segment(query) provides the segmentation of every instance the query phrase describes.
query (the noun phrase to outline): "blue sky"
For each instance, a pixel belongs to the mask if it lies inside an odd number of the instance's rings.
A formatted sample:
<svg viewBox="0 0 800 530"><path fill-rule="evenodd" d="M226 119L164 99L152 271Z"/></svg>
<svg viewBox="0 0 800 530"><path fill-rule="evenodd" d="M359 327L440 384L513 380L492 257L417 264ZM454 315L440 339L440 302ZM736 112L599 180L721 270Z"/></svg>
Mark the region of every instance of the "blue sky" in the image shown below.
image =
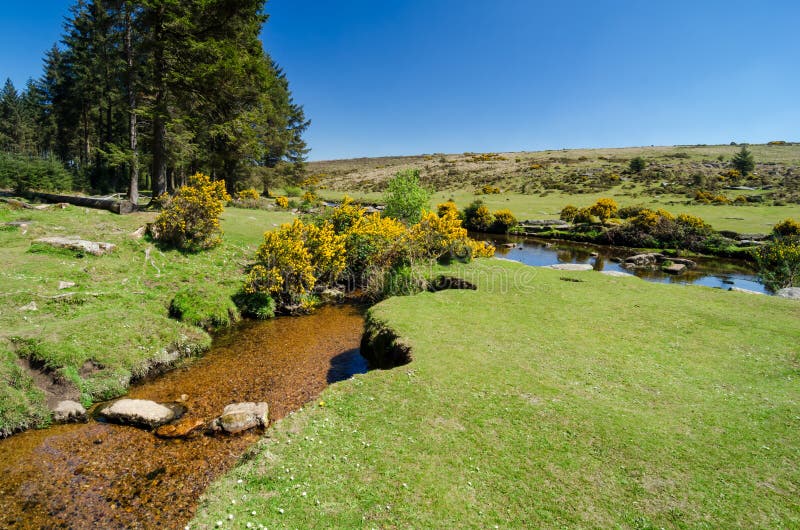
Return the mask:
<svg viewBox="0 0 800 530"><path fill-rule="evenodd" d="M271 17L264 32L265 47L287 72L296 100L303 105L313 124L307 134L312 159L468 151L512 151L564 148L799 140L800 41L794 37L800 26L800 3L787 1L577 1L544 2L517 0L337 1L272 0L266 5ZM10 77L17 86L41 74L42 55L59 38L70 1L47 0L34 3L4 2L0 24L0 77Z"/></svg>

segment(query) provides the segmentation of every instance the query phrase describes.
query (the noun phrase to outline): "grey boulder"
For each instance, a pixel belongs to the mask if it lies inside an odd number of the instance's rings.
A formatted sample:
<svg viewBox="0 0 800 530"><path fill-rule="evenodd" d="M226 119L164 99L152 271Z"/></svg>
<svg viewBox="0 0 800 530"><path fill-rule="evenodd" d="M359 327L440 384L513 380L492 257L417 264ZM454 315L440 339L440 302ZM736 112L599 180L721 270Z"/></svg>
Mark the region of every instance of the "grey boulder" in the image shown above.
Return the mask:
<svg viewBox="0 0 800 530"><path fill-rule="evenodd" d="M137 399L120 399L109 406L101 410L100 416L111 422L149 428L154 428L172 421L176 416L176 412L171 408L153 401Z"/></svg>
<svg viewBox="0 0 800 530"><path fill-rule="evenodd" d="M264 402L246 402L226 405L221 416L212 421L211 425L211 429L215 431L222 431L233 434L257 427L266 427L268 424L268 405Z"/></svg>

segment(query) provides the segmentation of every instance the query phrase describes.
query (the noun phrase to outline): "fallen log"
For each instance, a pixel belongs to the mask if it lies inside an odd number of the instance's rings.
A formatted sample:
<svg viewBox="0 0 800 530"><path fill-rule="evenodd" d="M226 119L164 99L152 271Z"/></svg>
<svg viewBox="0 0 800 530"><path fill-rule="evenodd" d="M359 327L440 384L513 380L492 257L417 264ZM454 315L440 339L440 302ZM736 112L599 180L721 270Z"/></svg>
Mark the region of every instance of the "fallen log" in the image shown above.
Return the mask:
<svg viewBox="0 0 800 530"><path fill-rule="evenodd" d="M59 203L68 203L73 205L99 209L104 209L119 214L128 214L136 211L136 205L129 201L120 201L113 199L99 198L65 195L37 192L31 192L30 195L36 198L50 202Z"/></svg>

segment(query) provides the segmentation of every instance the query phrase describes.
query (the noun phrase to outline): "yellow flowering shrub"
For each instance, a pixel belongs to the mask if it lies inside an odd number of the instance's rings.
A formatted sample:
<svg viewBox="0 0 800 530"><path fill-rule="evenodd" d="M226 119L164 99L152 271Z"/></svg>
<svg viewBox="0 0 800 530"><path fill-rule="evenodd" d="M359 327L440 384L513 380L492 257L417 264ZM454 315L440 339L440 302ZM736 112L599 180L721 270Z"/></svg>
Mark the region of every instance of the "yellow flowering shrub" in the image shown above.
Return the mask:
<svg viewBox="0 0 800 530"><path fill-rule="evenodd" d="M302 199L302 201L306 203L312 204L317 202L318 201L318 197L311 191L307 191L303 194Z"/></svg>
<svg viewBox="0 0 800 530"><path fill-rule="evenodd" d="M437 213L440 217L445 215L452 211L457 217L458 213L458 209L456 205L451 199L443 203L439 203L437 206Z"/></svg>
<svg viewBox="0 0 800 530"><path fill-rule="evenodd" d="M761 278L770 289L776 290L787 287L800 286L800 236L790 236L779 238L757 249L755 256Z"/></svg>
<svg viewBox="0 0 800 530"><path fill-rule="evenodd" d="M700 217L689 214L679 214L676 219L677 222L696 231L710 231L712 227L707 223Z"/></svg>
<svg viewBox="0 0 800 530"><path fill-rule="evenodd" d="M492 226L492 232L501 233L507 233L512 228L518 224L517 219L509 209L502 209L495 211L493 215L494 219Z"/></svg>
<svg viewBox="0 0 800 530"><path fill-rule="evenodd" d="M366 209L354 203L353 199L345 195L340 205L333 209L327 219L332 223L335 233L341 234L347 231L364 217Z"/></svg>
<svg viewBox="0 0 800 530"><path fill-rule="evenodd" d="M438 259L453 248L454 244L467 238L467 231L462 225L461 221L454 212L448 211L441 217L433 212L424 212L420 221L409 228L406 236L415 257L430 258Z"/></svg>
<svg viewBox="0 0 800 530"><path fill-rule="evenodd" d="M223 211L223 204L231 199L227 192L223 181L211 181L210 176L198 173L189 178L188 184L180 188L174 196L163 195L158 199L164 207L149 230L157 241L185 250L198 250L213 247L221 241L222 231L219 224L219 218Z"/></svg>
<svg viewBox="0 0 800 530"><path fill-rule="evenodd" d="M240 191L236 193L236 198L239 200L259 200L260 196L259 192L253 188L248 188Z"/></svg>
<svg viewBox="0 0 800 530"><path fill-rule="evenodd" d="M772 230L773 235L780 237L800 236L800 223L791 218L787 218L775 225Z"/></svg>
<svg viewBox="0 0 800 530"><path fill-rule="evenodd" d="M598 217L601 221L605 221L616 216L618 210L618 206L615 200L611 198L599 198L595 204L589 207L589 213L594 216Z"/></svg>
<svg viewBox="0 0 800 530"><path fill-rule="evenodd" d="M275 199L275 204L279 207L285 209L289 208L289 201L287 197L283 196L280 196Z"/></svg>
<svg viewBox="0 0 800 530"><path fill-rule="evenodd" d="M263 242L257 251L255 259L256 263L250 270L245 285L245 292L249 294L260 293L267 293L286 302L302 301L302 296L310 292L319 280L330 282L334 282L345 268L345 255L344 236L335 235L331 224L326 222L319 226L304 223L296 218L293 223L282 225L278 230L265 233Z"/></svg>

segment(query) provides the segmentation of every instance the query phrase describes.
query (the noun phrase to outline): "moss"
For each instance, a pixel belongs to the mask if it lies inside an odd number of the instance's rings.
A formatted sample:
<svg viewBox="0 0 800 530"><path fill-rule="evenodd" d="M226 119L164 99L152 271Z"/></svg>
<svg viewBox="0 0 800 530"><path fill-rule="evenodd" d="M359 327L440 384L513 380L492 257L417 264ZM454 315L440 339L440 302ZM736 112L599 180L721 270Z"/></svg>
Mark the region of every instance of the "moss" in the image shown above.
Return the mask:
<svg viewBox="0 0 800 530"><path fill-rule="evenodd" d="M240 318L239 311L231 298L227 293L216 290L194 287L187 287L178 291L170 303L169 312L172 317L189 324L201 327L207 330L212 331L229 327Z"/></svg>

